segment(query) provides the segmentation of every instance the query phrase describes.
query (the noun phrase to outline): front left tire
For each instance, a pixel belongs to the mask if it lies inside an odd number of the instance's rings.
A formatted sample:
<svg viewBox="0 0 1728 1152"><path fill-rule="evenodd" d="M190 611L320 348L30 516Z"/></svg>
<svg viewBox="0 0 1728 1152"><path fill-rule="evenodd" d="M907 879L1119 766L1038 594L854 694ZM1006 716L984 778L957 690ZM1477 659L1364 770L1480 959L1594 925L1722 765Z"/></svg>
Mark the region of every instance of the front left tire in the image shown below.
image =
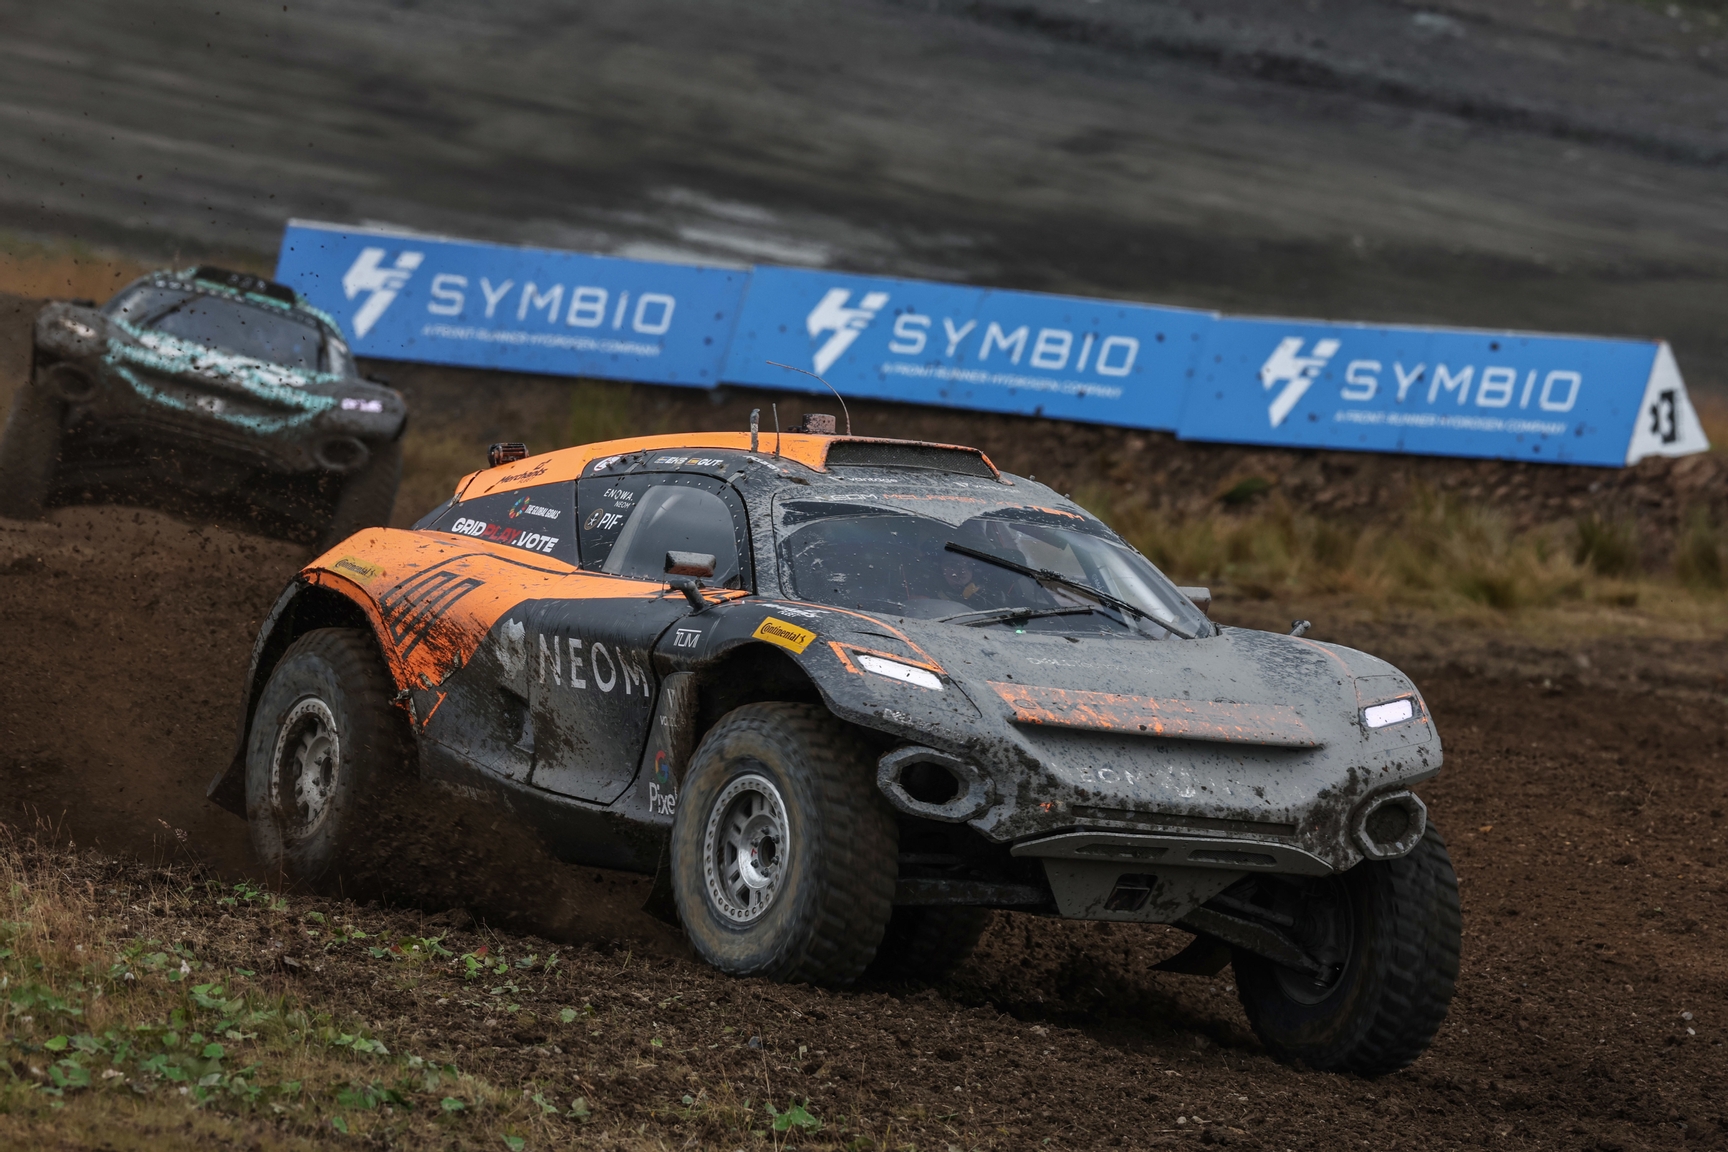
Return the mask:
<svg viewBox="0 0 1728 1152"><path fill-rule="evenodd" d="M746 705L729 713L703 738L684 779L672 832L671 877L679 914L691 943L704 959L728 974L844 986L855 981L872 961L889 921L897 877L897 830L892 811L875 785L875 765L855 737L822 707L797 702Z"/></svg>
<svg viewBox="0 0 1728 1152"><path fill-rule="evenodd" d="M252 841L260 862L289 880L324 889L341 888L344 873L355 871L368 844L374 809L392 782L404 777L409 745L401 711L392 704L393 686L371 635L362 629L326 628L308 632L294 641L271 672L252 719L246 747L246 811Z"/></svg>

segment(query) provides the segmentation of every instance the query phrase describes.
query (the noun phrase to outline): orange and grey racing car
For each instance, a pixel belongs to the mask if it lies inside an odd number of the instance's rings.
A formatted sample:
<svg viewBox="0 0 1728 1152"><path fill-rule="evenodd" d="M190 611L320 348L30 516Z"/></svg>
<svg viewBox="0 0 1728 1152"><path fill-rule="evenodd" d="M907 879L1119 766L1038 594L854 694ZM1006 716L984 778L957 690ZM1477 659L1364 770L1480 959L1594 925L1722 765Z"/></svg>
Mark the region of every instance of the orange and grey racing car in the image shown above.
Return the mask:
<svg viewBox="0 0 1728 1152"><path fill-rule="evenodd" d="M417 780L421 795L495 803L564 861L660 874L696 952L728 973L844 984L870 973L933 978L966 956L995 908L1080 919L1175 923L1195 940L1161 967L1208 975L1231 963L1249 1020L1276 1056L1371 1075L1407 1065L1427 1047L1446 1014L1457 974L1460 926L1456 880L1444 845L1411 787L1440 770L1441 745L1420 693L1389 663L1331 643L1213 624L1204 589L1179 588L1102 522L1068 499L961 446L831 435L818 417L806 432L670 435L576 447L532 457L508 444L411 530L365 529L310 563L283 593L256 640L237 756L211 786L211 798L247 818L259 856L294 880L326 884L370 837L364 798L387 778Z"/></svg>

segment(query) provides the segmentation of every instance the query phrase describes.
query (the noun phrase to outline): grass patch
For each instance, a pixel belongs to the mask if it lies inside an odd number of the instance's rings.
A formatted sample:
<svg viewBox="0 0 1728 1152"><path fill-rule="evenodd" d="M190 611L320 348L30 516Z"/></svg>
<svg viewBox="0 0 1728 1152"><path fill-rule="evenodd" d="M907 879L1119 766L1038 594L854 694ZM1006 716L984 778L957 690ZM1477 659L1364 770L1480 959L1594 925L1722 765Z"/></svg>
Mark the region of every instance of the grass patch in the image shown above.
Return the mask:
<svg viewBox="0 0 1728 1152"><path fill-rule="evenodd" d="M1649 601L1669 602L1679 590L1714 601L1724 586L1724 537L1704 512L1695 514L1675 553L1673 575L1646 572L1635 523L1592 516L1517 532L1504 512L1421 489L1400 510L1371 526L1329 519L1299 510L1273 490L1249 505L1239 500L1204 513L1176 514L1097 489L1075 495L1180 583L1211 585L1219 595L1265 600L1302 596L1347 596L1361 603L1452 612L1487 608L1503 612L1596 604L1623 608Z"/></svg>

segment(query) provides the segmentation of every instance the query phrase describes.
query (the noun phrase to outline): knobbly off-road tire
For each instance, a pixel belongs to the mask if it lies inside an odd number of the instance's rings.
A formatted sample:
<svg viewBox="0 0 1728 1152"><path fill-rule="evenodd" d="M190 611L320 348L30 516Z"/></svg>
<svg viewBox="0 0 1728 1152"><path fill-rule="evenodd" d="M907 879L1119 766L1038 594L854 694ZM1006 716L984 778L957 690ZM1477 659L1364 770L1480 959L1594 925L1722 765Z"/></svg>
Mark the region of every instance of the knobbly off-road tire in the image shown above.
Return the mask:
<svg viewBox="0 0 1728 1152"><path fill-rule="evenodd" d="M392 515L402 468L402 443L399 439L375 446L368 461L345 482L336 499L332 515L321 536L318 546L320 551L327 550L361 529L389 524Z"/></svg>
<svg viewBox="0 0 1728 1152"><path fill-rule="evenodd" d="M969 956L992 919L991 909L963 906L947 907L897 906L867 974L880 979L938 982Z"/></svg>
<svg viewBox="0 0 1728 1152"><path fill-rule="evenodd" d="M62 402L39 380L24 383L15 394L12 407L0 436L0 515L18 519L35 519L41 516L50 493L60 452L61 438Z"/></svg>
<svg viewBox="0 0 1728 1152"><path fill-rule="evenodd" d="M253 846L262 864L290 880L328 891L351 889L343 874L356 872L370 849L376 808L406 776L408 738L401 710L392 705L393 687L370 633L359 629L326 628L310 631L293 642L270 674L251 723L246 750L246 810Z"/></svg>
<svg viewBox="0 0 1728 1152"><path fill-rule="evenodd" d="M897 876L897 830L892 811L875 786L875 764L846 728L819 706L789 703L746 705L727 714L704 738L685 777L673 828L670 858L673 890L684 929L699 955L725 973L786 981L844 985L857 980L874 956L890 918ZM736 862L748 858L757 887L749 888Z"/></svg>
<svg viewBox="0 0 1728 1152"><path fill-rule="evenodd" d="M1416 848L1404 857L1388 861L1365 861L1331 882L1343 884L1353 921L1353 940L1342 972L1325 996L1307 1004L1289 993L1295 973L1238 948L1232 957L1240 1000L1257 1035L1275 1058L1325 1071L1380 1075L1408 1066L1430 1045L1447 1013L1459 971L1461 924L1457 880L1441 835L1431 823Z"/></svg>

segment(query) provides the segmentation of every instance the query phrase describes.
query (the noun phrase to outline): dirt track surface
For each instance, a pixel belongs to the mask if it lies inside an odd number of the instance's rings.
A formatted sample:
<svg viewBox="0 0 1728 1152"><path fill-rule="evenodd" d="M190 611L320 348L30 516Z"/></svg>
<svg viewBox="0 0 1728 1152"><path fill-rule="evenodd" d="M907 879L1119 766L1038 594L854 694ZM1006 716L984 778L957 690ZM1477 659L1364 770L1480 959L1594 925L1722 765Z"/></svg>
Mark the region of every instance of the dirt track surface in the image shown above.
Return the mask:
<svg viewBox="0 0 1728 1152"><path fill-rule="evenodd" d="M700 0L606 0L574 7L545 0L502 6L308 2L192 10L180 4L0 3L1 214L7 227L155 252L239 250L267 260L289 216L388 223L451 234L660 258L787 263L1289 314L1671 337L1692 384L1724 388L1728 169L1728 28L1718 5L1662 9L1628 0L1218 1L1140 0L810 0L796 5Z"/></svg>
<svg viewBox="0 0 1728 1152"><path fill-rule="evenodd" d="M541 907L481 907L490 920L586 942L559 983L521 1000L538 1022L436 1000L452 988L380 980L359 948L293 980L417 1049L442 1047L478 1072L552 1080L597 1103L606 1128L624 1138L645 1122L671 1142L734 1140L721 1119L674 1115L682 1095L706 1088L709 1098L808 1095L821 1115L861 1117L918 1147L1143 1146L1210 1138L1249 1147L1332 1149L1359 1138L1377 1147L1709 1147L1727 1144L1728 984L1719 963L1728 914L1723 646L1673 641L1637 666L1637 640L1598 642L1591 673L1550 675L1567 651L1481 643L1423 648L1419 633L1362 625L1356 639L1410 662L1447 742L1447 770L1423 792L1450 841L1462 882L1466 935L1459 999L1432 1052L1410 1070L1372 1083L1277 1067L1257 1049L1224 974L1211 980L1148 971L1185 938L1162 928L1099 927L1001 915L977 955L946 986L833 992L728 981L690 960L672 931L636 910L645 882L515 858L519 888L554 893ZM79 843L161 859L205 858L232 875L249 867L242 824L201 801L202 785L229 753L238 683L257 621L301 555L296 549L131 509L71 508L38 525L0 524L0 699L7 700L0 785L7 820L29 825L39 813ZM500 862L470 856L447 879L457 901L497 901L497 887L472 880ZM258 947L209 922L190 937L249 966ZM369 931L407 932L421 914L341 909ZM548 946L506 934L489 938L512 956ZM566 1028L556 1009L589 1002L598 1014ZM463 928L450 943L476 948L482 938Z"/></svg>

